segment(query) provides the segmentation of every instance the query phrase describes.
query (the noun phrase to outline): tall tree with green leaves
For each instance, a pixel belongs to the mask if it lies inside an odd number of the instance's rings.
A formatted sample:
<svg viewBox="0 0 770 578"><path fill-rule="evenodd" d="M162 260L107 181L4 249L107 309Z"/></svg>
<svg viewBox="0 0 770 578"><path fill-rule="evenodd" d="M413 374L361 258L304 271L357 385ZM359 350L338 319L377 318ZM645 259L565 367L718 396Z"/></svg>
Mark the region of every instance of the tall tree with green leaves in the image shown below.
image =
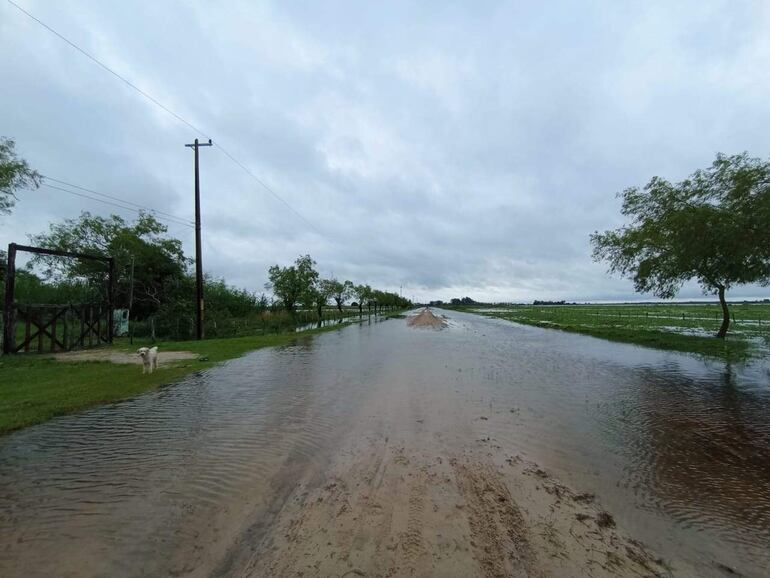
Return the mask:
<svg viewBox="0 0 770 578"><path fill-rule="evenodd" d="M18 199L16 193L21 189L38 188L42 181L42 176L36 171L30 168L26 161L18 157L15 150L15 143L12 139L5 137L0 137L0 215L9 214ZM5 250L0 247L0 284L4 283L7 258ZM0 294L4 294L4 285L0 290Z"/></svg>
<svg viewBox="0 0 770 578"><path fill-rule="evenodd" d="M318 280L319 275L315 268L316 263L309 255L299 256L293 265L286 267L275 265L271 266L268 271L269 282L265 285L266 289L271 290L287 311L293 314L297 304L306 302L309 294Z"/></svg>
<svg viewBox="0 0 770 578"><path fill-rule="evenodd" d="M305 303L307 307L316 309L319 322L323 316L323 309L334 295L337 288L337 284L336 280L324 279L317 279L311 286L305 296Z"/></svg>
<svg viewBox="0 0 770 578"><path fill-rule="evenodd" d="M334 299L339 312L342 313L342 307L345 301L349 299L353 294L353 289L354 287L352 282L348 281L341 282L336 279L331 279L324 281L327 283L329 291L329 297Z"/></svg>
<svg viewBox="0 0 770 578"><path fill-rule="evenodd" d="M116 288L115 300L118 306L127 307L130 290L131 261L134 261L133 297L134 301L133 315L142 318L158 310L161 306L187 292L187 281L186 276L189 260L184 256L181 241L167 235L167 227L150 214L141 213L133 223L129 223L119 216L101 217L84 211L79 218L51 224L48 231L31 237L34 244L41 247L72 252L112 256L115 260ZM80 279L103 294L106 288L104 264L92 261L37 255L32 262L43 267L43 276L51 282Z"/></svg>
<svg viewBox="0 0 770 578"><path fill-rule="evenodd" d="M5 137L0 137L0 214L9 214L18 199L16 193L20 190L30 188L38 188L42 181L42 176L36 171L30 168L26 160L19 158L15 150L15 143L12 139Z"/></svg>
<svg viewBox="0 0 770 578"><path fill-rule="evenodd" d="M632 187L622 193L622 214L631 220L630 224L617 229L591 235L594 259L609 261L610 270L632 279L638 292L651 292L660 298L673 298L686 281L696 279L706 294L717 294L724 317L716 337L724 338L729 330L730 316L725 294L732 286L749 283L770 284L770 162L744 154L730 156L718 154L711 167L697 171L684 181L674 184L660 177L653 177L643 189Z"/></svg>
<svg viewBox="0 0 770 578"><path fill-rule="evenodd" d="M372 295L372 288L368 285L364 284L354 285L353 294L358 301L359 313L361 314L364 303L370 299Z"/></svg>

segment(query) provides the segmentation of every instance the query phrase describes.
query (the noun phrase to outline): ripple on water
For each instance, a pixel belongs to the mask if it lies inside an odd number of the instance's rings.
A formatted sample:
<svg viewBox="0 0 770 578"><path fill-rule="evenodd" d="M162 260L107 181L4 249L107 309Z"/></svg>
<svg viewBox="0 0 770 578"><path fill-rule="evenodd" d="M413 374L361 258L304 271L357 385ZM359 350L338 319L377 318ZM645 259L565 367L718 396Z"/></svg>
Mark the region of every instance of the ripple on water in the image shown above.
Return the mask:
<svg viewBox="0 0 770 578"><path fill-rule="evenodd" d="M735 366L494 320L449 312L456 319L442 332L411 332L400 322L356 326L287 347L258 351L165 388L123 402L58 419L0 439L0 575L66 574L79 560L90 559L94 575L132 574L131 562L140 560L147 575L164 574L166 561L175 544L197 539L196 533L216 512L244 507L241 497L268 494L278 473L306 463L320 463L370 388L404 380L429 403L437 395L477 407L479 415L501 417L477 423L504 448L536 457L581 490L595 492L629 530L674 556L715 557L750 575L770 559L770 384L767 366Z"/></svg>
<svg viewBox="0 0 770 578"><path fill-rule="evenodd" d="M348 390L350 383L338 379L340 372L355 372L360 362L353 357L341 365L332 352L320 358L314 353L324 346L316 344L259 351L166 388L127 401L62 418L5 437L0 443L0 568L3 575L47 573L45 565L36 563L40 545L45 544L52 558L88 542L88 553L105 558L104 571L113 572L133 555L163 558L154 540L172 527L175 541L187 534L178 520L191 513L220 508L236 499L244 488L253 489L266 482L287 459L316 460L338 427L338 417L356 404L356 392Z"/></svg>
<svg viewBox="0 0 770 578"><path fill-rule="evenodd" d="M749 568L770 563L770 419L770 383L767 363L733 367L691 356L663 352L493 320L484 329L492 345L479 353L480 377L490 383L485 388L471 382L463 385L487 391L481 403L493 400L499 409L515 408L508 421L490 423L490 434L500 442L535 456L546 456L558 474L592 489L632 527L644 511L673 520L674 527L666 536L676 534L676 528L693 532L689 545L702 544L702 551L729 558L739 569L749 558ZM648 516L649 534L653 538L662 525Z"/></svg>

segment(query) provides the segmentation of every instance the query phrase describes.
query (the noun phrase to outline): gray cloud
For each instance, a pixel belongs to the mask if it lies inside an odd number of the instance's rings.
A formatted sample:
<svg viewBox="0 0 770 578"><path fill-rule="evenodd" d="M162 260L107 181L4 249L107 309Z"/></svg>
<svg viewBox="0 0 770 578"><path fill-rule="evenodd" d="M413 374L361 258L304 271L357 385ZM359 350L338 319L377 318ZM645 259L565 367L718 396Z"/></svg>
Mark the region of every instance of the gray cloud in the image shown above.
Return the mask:
<svg viewBox="0 0 770 578"><path fill-rule="evenodd" d="M310 227L215 149L202 150L205 268L241 286L262 290L268 265L311 252L323 272L424 298L447 298L465 293L480 299L525 300L536 298L633 299L632 284L606 275L604 266L590 261L589 232L620 225L616 192L659 175L677 180L710 163L718 150L768 156L767 139L758 128L770 122L770 77L760 74L770 59L770 9L760 3L711 2L585 3L391 3L381 6L351 2L300 4L272 2L50 3L29 0L22 5L223 144L314 226ZM41 172L189 218L191 214L192 157L182 145L198 136L10 6L0 5L0 58L2 133L16 138L20 152ZM51 222L83 211L130 213L43 188L24 194L12 217L0 217L0 243L23 240ZM192 230L172 224L170 229L192 250ZM764 295L767 290L745 286L733 295ZM681 296L699 296L697 286L687 286Z"/></svg>

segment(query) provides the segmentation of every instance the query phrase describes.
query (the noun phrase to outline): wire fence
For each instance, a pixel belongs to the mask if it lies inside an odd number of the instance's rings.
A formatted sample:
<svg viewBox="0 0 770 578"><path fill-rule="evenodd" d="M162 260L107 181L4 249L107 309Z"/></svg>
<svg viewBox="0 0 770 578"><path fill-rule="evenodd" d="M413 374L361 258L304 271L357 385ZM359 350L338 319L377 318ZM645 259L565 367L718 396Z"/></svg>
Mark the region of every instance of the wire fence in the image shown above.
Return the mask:
<svg viewBox="0 0 770 578"><path fill-rule="evenodd" d="M290 313L284 310L267 310L244 316L233 316L226 313L212 314L207 315L204 320L204 332L206 338L221 338L273 334L296 331L357 318L360 314L358 308L345 308L341 311L329 308L324 310L320 319L316 311L300 310ZM171 318L155 316L142 321L131 321L129 333L135 339L159 340L164 339L179 341L195 339L195 315L186 315L177 315ZM361 314L368 315L365 308Z"/></svg>

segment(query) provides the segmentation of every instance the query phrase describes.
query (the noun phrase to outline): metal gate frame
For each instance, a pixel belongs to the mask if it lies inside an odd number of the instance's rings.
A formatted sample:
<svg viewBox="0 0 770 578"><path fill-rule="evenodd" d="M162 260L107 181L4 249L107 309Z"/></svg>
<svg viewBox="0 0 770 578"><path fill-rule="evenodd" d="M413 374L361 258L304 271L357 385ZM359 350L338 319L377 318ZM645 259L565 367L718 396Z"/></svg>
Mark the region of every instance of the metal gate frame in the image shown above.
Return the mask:
<svg viewBox="0 0 770 578"><path fill-rule="evenodd" d="M28 341L19 348L15 347L15 308L14 299L16 268L15 264L17 251L104 262L108 265L107 318L108 330L108 343L112 343L113 335L113 311L114 305L113 301L114 287L114 258L110 256L102 256L41 248L10 243L8 249L7 266L5 284L5 300L3 312L4 327L3 354L17 353L24 345L29 345ZM44 327L38 325L38 335L48 334L51 338L53 346L55 340L52 334L46 331L49 324ZM62 306L62 311L67 311L69 307ZM61 312L54 316L53 323L58 317ZM81 343L85 334L80 339Z"/></svg>

